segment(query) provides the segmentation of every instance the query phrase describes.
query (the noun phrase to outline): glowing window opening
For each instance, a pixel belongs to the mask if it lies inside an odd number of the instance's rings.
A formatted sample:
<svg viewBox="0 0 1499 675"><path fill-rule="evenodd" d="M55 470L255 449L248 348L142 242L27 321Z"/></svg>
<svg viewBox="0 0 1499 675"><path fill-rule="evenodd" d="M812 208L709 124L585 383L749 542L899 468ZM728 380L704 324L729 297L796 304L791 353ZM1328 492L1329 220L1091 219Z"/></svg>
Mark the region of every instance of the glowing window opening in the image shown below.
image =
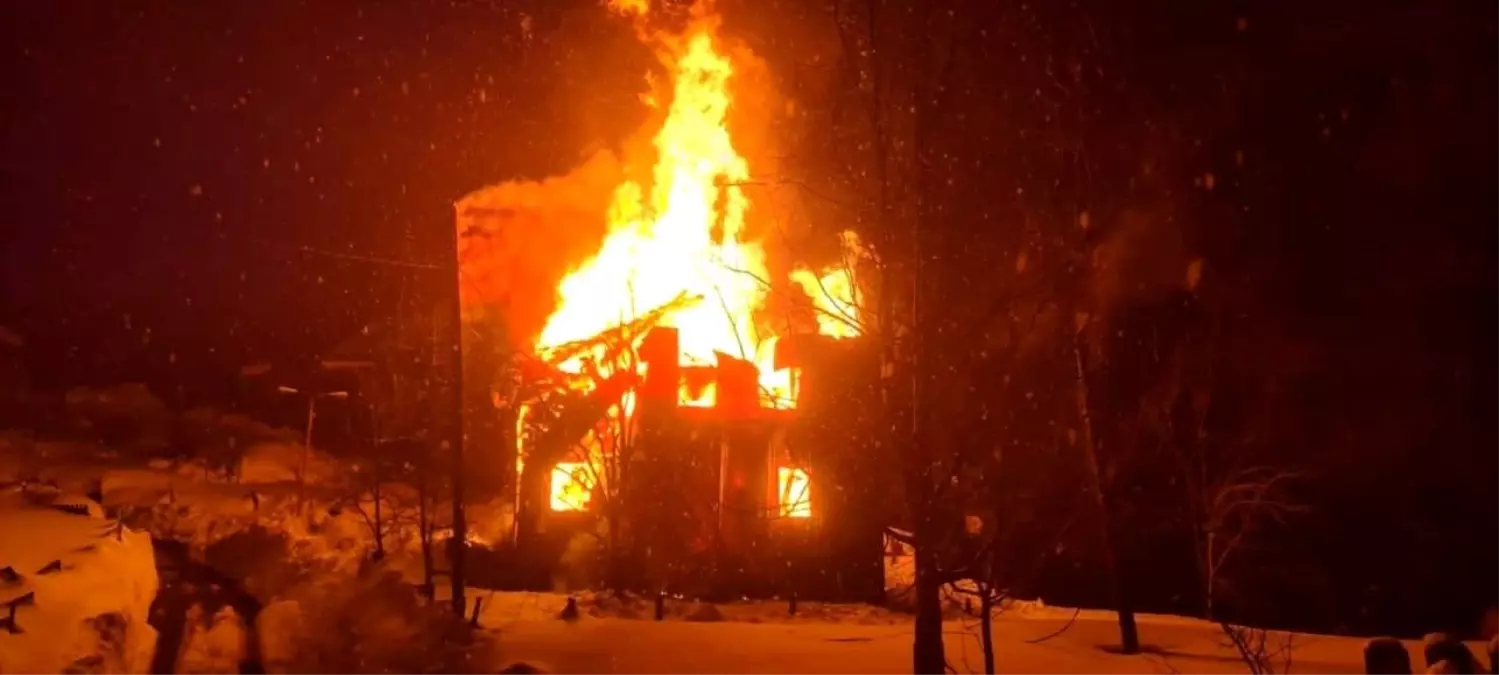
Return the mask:
<svg viewBox="0 0 1499 675"><path fill-rule="evenodd" d="M780 467L777 471L779 516L793 518L810 518L812 514L810 498L810 480L808 474L800 468L788 467Z"/></svg>
<svg viewBox="0 0 1499 675"><path fill-rule="evenodd" d="M592 496L592 482L589 468L585 462L561 462L552 469L550 503L551 510L561 512L588 511Z"/></svg>

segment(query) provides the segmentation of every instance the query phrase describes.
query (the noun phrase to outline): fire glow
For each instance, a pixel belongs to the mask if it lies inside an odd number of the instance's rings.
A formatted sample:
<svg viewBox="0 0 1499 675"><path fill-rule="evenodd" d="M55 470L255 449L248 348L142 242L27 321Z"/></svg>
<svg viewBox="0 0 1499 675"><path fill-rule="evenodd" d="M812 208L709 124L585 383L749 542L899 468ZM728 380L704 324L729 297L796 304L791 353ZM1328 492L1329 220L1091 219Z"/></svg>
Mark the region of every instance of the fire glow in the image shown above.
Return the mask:
<svg viewBox="0 0 1499 675"><path fill-rule="evenodd" d="M742 186L751 177L748 163L735 147L727 125L733 64L715 45L712 18L699 16L684 36L660 40L659 54L671 71L670 105L654 142L657 155L649 187L628 180L615 189L608 215L608 234L596 255L567 274L558 287L559 303L536 342L540 351L594 336L653 310L674 305L661 324L678 329L680 363L685 366L717 366L720 353L753 363L758 371L761 406L788 409L796 406L795 373L774 367L775 332L755 317L767 298L769 276L762 244L747 239L746 218L751 203ZM851 279L843 269L817 274L800 269L796 274L825 281L813 300L820 308L830 294L839 313L848 316L857 302ZM714 385L679 389L679 405L712 408L718 396ZM838 337L853 336L855 322L829 320L819 311L819 330ZM646 3L615 1L615 10L640 17L647 9ZM584 356L560 364L565 372L582 373ZM793 279L806 290L809 283Z"/></svg>
<svg viewBox="0 0 1499 675"><path fill-rule="evenodd" d="M550 507L554 512L583 511L587 510L592 497L590 470L587 464L579 462L561 462L554 467L551 478Z"/></svg>
<svg viewBox="0 0 1499 675"><path fill-rule="evenodd" d="M799 371L776 367L776 347L783 334L761 315L772 290L809 296L819 334L841 339L859 336L859 290L852 275L852 259L864 253L852 232L843 234L844 264L824 271L796 265L785 278L772 279L763 242L752 238L748 223L751 201L743 186L751 180L750 164L735 145L729 126L735 66L716 38L718 22L704 2L693 7L691 20L681 33L652 33L646 29L650 0L608 0L611 10L634 19L639 37L654 48L669 76L645 100L652 106L665 102L653 139L654 161L647 178L623 180L613 188L606 214L606 235L591 256L569 270L556 287L557 304L535 340L536 353L560 371L580 376L571 387L586 392L622 367L646 374L639 359L611 360L598 350L569 351L567 357L548 358L553 353L652 317L653 324L676 329L678 365L697 374L721 367L721 356L747 362L755 367L760 409L790 410L797 406ZM551 470L550 507L553 511L587 511L597 486L594 476L612 449L597 439ZM778 509L783 517L810 518L809 477L803 469L778 468ZM685 377L677 385L677 406L697 408L719 406L717 382ZM614 430L628 429L633 422L635 393L632 389L608 415ZM644 334L626 334L623 339L638 347ZM517 429L518 451L523 434Z"/></svg>
<svg viewBox="0 0 1499 675"><path fill-rule="evenodd" d="M812 514L810 495L810 478L803 469L789 467L779 467L777 473L779 516L791 518L810 518Z"/></svg>

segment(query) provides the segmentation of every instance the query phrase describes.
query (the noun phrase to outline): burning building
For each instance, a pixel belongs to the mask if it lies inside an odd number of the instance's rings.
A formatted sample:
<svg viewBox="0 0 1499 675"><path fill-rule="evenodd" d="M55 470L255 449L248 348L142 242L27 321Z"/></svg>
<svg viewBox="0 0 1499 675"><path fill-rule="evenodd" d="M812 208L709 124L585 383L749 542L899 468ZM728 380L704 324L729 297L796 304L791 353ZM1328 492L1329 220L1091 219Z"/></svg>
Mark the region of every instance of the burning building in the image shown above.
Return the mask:
<svg viewBox="0 0 1499 675"><path fill-rule="evenodd" d="M523 551L556 551L576 532L591 532L602 544L610 583L747 594L798 594L863 599L880 594L881 524L871 506L867 464L838 431L837 400L863 388L877 368L863 341L857 261L864 252L853 233L844 234L845 263L821 271L793 264L769 265L766 245L751 227L750 167L729 132L735 65L723 49L714 15L699 4L678 30L651 31L648 3L615 1L612 9L633 19L671 77L649 99L659 103L649 174L637 180L620 176L601 198L601 183L610 183L609 161L594 160L573 175L539 184L507 184L473 193L457 205L466 321L502 320L512 341L526 345L513 364L514 381L490 387L496 407L513 426L496 459L515 465L516 543ZM598 235L591 251L577 253L591 233Z"/></svg>

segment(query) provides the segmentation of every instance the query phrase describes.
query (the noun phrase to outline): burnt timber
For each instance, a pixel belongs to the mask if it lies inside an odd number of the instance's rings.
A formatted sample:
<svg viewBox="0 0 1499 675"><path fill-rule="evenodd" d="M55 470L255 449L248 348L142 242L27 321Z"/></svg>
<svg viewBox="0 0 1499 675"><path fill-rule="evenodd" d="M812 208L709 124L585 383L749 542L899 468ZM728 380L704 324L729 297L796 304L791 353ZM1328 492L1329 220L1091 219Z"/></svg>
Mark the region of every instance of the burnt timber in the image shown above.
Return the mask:
<svg viewBox="0 0 1499 675"><path fill-rule="evenodd" d="M631 590L678 593L712 599L790 597L812 600L879 602L883 597L883 542L889 481L866 450L856 445L878 371L874 353L861 341L801 335L784 338L777 344L776 367L800 369L796 408L787 410L762 407L755 365L721 353L716 367L680 366L676 329L657 326L645 333L637 350L646 375L637 386L635 451L614 497L611 523L609 560L596 584ZM551 511L547 496L557 453L531 450L547 470L520 477L516 508L520 557L541 562L523 585L541 589L566 572L562 552L574 537L598 531L604 507L578 511ZM809 476L810 517L784 517L779 504L777 467L803 468ZM682 383L712 383L716 392L714 407L700 408L677 404ZM513 444L501 461L514 464L518 450Z"/></svg>

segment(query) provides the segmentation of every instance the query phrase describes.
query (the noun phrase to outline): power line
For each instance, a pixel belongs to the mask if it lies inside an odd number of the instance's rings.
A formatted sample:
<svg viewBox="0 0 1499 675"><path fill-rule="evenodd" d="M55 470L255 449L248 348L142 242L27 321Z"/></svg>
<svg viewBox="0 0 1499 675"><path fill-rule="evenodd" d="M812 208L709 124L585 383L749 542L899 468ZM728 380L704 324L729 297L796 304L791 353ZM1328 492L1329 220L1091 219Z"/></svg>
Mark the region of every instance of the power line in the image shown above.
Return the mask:
<svg viewBox="0 0 1499 675"><path fill-rule="evenodd" d="M301 254L321 256L349 261L413 269L444 271L451 271L451 266L358 254L315 248L310 246L271 241L259 238L242 236L234 238L269 248L296 252Z"/></svg>

